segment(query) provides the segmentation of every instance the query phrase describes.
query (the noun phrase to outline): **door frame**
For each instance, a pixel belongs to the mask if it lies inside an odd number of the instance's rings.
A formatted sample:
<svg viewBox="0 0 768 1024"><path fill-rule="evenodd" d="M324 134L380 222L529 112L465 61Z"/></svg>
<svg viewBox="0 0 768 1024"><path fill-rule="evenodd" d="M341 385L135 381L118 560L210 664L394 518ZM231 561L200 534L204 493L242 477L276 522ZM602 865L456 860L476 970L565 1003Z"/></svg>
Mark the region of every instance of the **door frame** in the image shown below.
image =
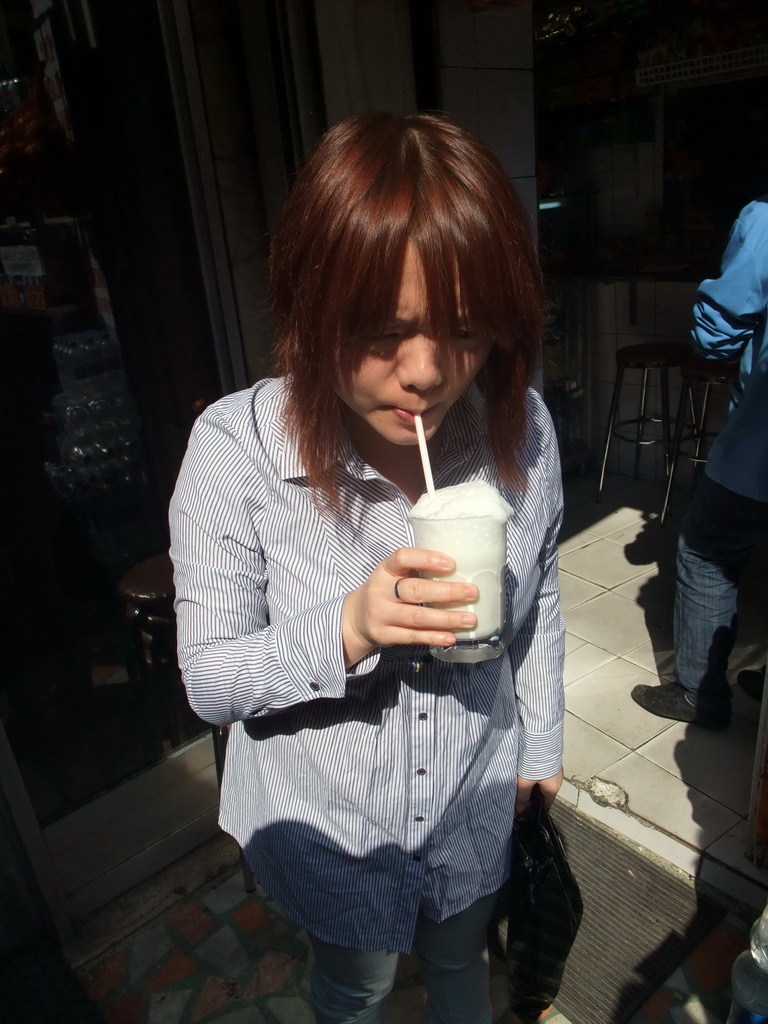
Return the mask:
<svg viewBox="0 0 768 1024"><path fill-rule="evenodd" d="M52 926L63 941L73 936L77 923L218 833L218 787L212 737L207 732L169 754L163 761L41 829L6 735L0 723L0 791L7 801Z"/></svg>
<svg viewBox="0 0 768 1024"><path fill-rule="evenodd" d="M0 791L5 801L27 858L27 865L36 883L52 926L62 939L70 937L73 932L72 920L68 911L66 899L57 879L55 869L44 840L22 776L20 772L4 727L0 720Z"/></svg>
<svg viewBox="0 0 768 1024"><path fill-rule="evenodd" d="M247 387L248 379L224 225L207 121L204 95L197 60L193 32L187 3L175 0L158 0L157 6L190 201L190 205L222 394L227 394Z"/></svg>

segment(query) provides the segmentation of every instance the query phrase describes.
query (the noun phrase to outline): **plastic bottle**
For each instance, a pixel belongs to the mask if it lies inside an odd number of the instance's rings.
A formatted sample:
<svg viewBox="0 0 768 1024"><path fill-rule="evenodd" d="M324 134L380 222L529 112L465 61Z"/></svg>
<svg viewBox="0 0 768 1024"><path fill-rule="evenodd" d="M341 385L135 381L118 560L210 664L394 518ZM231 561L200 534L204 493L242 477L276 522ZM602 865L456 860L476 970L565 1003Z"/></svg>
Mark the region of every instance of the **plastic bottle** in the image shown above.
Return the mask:
<svg viewBox="0 0 768 1024"><path fill-rule="evenodd" d="M106 329L94 328L68 332L55 337L53 345L53 354L57 365L62 391L80 394L92 394L102 391L111 391L126 386L117 342Z"/></svg>
<svg viewBox="0 0 768 1024"><path fill-rule="evenodd" d="M750 932L750 948L739 955L734 962L731 975L732 987L732 1002L727 1024L768 1024L768 904L754 924Z"/></svg>
<svg viewBox="0 0 768 1024"><path fill-rule="evenodd" d="M104 330L94 336L94 349L98 373L100 378L95 387L104 392L111 392L126 386L119 347L115 337L111 335L109 331Z"/></svg>
<svg viewBox="0 0 768 1024"><path fill-rule="evenodd" d="M91 377L98 371L94 338L96 332L83 330L60 335L54 339L53 354L58 369L62 392L82 394L88 391Z"/></svg>

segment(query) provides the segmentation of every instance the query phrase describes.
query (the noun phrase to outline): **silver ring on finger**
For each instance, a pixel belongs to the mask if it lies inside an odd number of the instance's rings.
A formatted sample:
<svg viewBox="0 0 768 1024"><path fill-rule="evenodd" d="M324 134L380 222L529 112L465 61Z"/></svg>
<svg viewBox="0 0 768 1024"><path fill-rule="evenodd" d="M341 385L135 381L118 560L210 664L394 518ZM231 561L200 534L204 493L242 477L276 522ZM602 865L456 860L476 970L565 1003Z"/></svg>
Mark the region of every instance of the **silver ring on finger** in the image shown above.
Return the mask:
<svg viewBox="0 0 768 1024"><path fill-rule="evenodd" d="M402 577L396 579L394 586L394 594L396 599L404 602L404 600L399 593L399 585L404 578Z"/></svg>

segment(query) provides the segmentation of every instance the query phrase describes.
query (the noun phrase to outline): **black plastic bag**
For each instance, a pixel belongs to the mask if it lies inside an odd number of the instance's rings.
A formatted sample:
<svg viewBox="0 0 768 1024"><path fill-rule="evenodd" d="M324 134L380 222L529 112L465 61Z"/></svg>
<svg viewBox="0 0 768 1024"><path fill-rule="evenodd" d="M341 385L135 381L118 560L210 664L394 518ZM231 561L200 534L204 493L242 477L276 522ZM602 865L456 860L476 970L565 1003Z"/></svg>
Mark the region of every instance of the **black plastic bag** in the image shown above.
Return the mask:
<svg viewBox="0 0 768 1024"><path fill-rule="evenodd" d="M583 905L578 885L568 864L563 840L544 805L539 788L534 786L531 804L527 811L515 820L512 872L501 893L489 936L490 949L506 960L510 1005L523 1024L531 1024L554 1002L559 990L566 962L579 928L583 911Z"/></svg>

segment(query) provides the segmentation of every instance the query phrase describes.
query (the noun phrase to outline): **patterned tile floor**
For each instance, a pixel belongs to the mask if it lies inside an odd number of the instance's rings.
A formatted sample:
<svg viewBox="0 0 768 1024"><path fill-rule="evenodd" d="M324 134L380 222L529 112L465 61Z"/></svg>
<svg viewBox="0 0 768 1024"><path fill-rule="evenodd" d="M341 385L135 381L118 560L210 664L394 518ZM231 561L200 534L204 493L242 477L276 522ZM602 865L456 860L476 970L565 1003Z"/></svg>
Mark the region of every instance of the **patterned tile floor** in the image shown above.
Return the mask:
<svg viewBox="0 0 768 1024"><path fill-rule="evenodd" d="M246 894L238 867L229 865L217 879L170 904L164 911L91 958L73 954L75 970L91 1002L98 1007L106 1024L249 1024L312 1024L314 1019L309 998L310 950L306 934L287 921L264 893ZM634 1018L631 1024L716 1024L728 1015L730 965L747 942L748 922L733 914L715 927ZM393 1024L425 1024L424 1000L416 957L402 957L396 987L389 1001L387 1020ZM492 965L491 987L496 1021L512 1023L506 1007L504 972L499 962ZM547 1015L547 1024L570 1024L556 1008Z"/></svg>

